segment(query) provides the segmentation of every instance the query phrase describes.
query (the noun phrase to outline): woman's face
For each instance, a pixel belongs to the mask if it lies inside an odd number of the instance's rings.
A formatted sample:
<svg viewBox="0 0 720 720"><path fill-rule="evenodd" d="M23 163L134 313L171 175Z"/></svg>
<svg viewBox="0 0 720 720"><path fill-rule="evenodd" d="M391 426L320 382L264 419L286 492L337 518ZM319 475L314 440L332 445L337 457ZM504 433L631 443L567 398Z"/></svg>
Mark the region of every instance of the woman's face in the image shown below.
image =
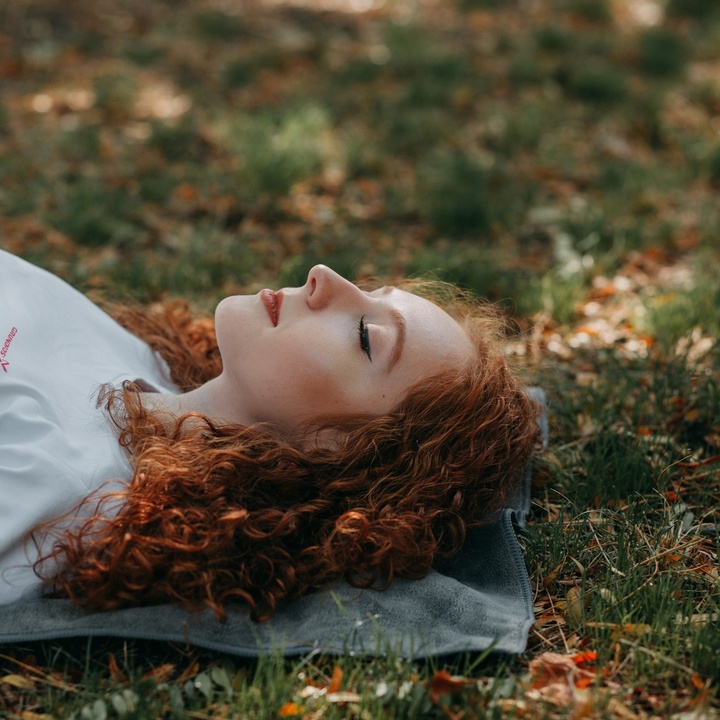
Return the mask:
<svg viewBox="0 0 720 720"><path fill-rule="evenodd" d="M330 415L361 414L380 415L394 408L416 381L441 370L456 368L477 354L462 326L434 303L390 286L370 292L363 291L327 267L319 264L310 271L304 286L274 292L266 289L254 296L233 296L221 301L216 311L216 330L224 367L220 382L226 401L233 404L233 419L240 423L272 422L290 433L301 423Z"/></svg>

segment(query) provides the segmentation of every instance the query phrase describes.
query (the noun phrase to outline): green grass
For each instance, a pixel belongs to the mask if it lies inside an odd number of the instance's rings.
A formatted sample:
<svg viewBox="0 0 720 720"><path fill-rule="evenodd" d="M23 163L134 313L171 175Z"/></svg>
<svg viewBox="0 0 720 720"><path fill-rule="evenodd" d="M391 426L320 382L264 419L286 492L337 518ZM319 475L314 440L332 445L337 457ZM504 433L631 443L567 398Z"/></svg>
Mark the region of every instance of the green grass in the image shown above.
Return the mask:
<svg viewBox="0 0 720 720"><path fill-rule="evenodd" d="M462 692L478 709L484 708L496 715L498 702L515 684L509 672L513 662L503 658L492 664L497 674L497 684L459 682L457 693L432 697L429 691L437 666L432 662L420 664L407 661L388 648L384 657L323 657L314 652L304 657L285 659L279 651L260 655L256 661L140 643L96 640L70 641L63 646L34 645L20 650L22 657L6 655L1 659L10 667L32 673L32 661L53 669L52 682L57 703L56 713L79 720L124 717L153 720L159 717L207 717L207 713L248 718L273 718L284 712L289 716L315 712L334 719L359 713L369 717L410 718L440 718L445 716L443 709L457 707ZM454 662L456 672L469 675L485 661L482 656L457 658ZM18 710L24 702L33 707L31 688L17 688ZM49 680L38 675L32 679L39 685Z"/></svg>
<svg viewBox="0 0 720 720"><path fill-rule="evenodd" d="M620 706L641 717L715 717L720 703L717 553L720 494L719 280L720 156L717 134L720 92L713 70L720 61L720 7L715 0L668 0L665 17L653 28L623 24L622 0L562 0L533 4L487 0L444 0L440 7L419 5L411 19L387 6L366 15L274 6L239 15L210 1L114 4L111 12L81 0L59 10L41 2L0 10L4 54L0 64L0 245L58 273L83 290L146 301L179 294L209 312L225 294L300 284L313 264L324 261L351 279L426 274L455 282L501 305L520 334L509 345L524 373L548 392L551 421L550 447L535 463L532 520L522 534L538 618L524 656L487 662L472 658L443 658L428 662L316 655L286 661L277 652L246 662L189 649L116 642L64 642L0 648L0 715L11 717L141 718L270 717L304 706L298 717L433 718L623 716ZM530 665L550 650L567 656L590 650L598 653L593 683L576 691L585 706L559 707L533 694ZM337 664L343 671L341 690L359 694L348 703L303 697L308 680L326 688ZM440 667L464 678L448 695L435 696L429 689ZM25 677L17 686L2 680L8 675ZM161 677L147 674L170 663Z"/></svg>

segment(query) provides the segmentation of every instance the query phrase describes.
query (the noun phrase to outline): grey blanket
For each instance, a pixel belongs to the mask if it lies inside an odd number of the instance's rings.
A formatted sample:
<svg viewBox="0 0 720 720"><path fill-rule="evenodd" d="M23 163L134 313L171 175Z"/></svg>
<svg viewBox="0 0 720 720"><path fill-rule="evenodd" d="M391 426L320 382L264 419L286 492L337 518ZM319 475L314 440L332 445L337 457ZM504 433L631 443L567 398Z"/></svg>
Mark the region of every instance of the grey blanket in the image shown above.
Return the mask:
<svg viewBox="0 0 720 720"><path fill-rule="evenodd" d="M523 653L533 619L531 588L514 526L523 524L529 508L529 467L521 492L496 523L471 533L462 551L442 570L435 570L421 580L396 580L385 591L357 590L339 581L332 589L317 592L283 606L269 622L254 624L241 606L230 608L228 621L220 624L209 611L194 614L166 605L97 612L78 609L65 599L37 599L0 607L0 643L96 636L180 642L236 655L256 656L277 647L287 655L304 655L315 649L328 653L386 654L390 652L412 657L491 649L496 652ZM530 391L542 409L540 423L544 438L548 435L544 394L537 388Z"/></svg>

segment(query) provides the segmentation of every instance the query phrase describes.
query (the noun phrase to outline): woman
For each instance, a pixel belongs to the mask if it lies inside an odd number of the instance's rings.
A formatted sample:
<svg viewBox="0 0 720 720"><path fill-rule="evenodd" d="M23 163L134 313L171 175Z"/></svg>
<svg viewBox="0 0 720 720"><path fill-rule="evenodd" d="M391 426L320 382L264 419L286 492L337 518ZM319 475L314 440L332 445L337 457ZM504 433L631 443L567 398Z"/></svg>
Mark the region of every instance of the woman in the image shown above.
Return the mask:
<svg viewBox="0 0 720 720"><path fill-rule="evenodd" d="M365 292L322 265L311 270L303 287L228 298L218 305L214 322L193 318L182 304L144 311L120 309L113 312L121 325L59 279L5 253L0 253L0 362L0 482L0 602L10 602L39 593L43 585L83 606L107 608L172 601L192 610L210 606L221 618L229 601L246 601L255 620L270 618L278 604L342 577L359 586L382 586L395 576L418 577L462 546L466 528L491 520L516 484L538 435L533 409L497 346L495 316L454 298L444 298L444 308L417 293L390 286ZM35 526L28 552L23 549L27 531Z"/></svg>

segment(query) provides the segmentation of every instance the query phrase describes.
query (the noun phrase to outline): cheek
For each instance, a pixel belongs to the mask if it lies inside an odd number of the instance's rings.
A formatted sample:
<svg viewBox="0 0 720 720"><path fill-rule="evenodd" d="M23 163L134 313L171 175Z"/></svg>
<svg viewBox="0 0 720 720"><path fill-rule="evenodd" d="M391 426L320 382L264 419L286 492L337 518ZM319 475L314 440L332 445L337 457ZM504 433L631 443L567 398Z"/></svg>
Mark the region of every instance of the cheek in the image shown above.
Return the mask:
<svg viewBox="0 0 720 720"><path fill-rule="evenodd" d="M313 406L341 410L347 404L350 390L347 369L340 363L330 363L326 357L319 358L311 354L294 363L292 374L292 386L288 388L288 395L295 398L299 401Z"/></svg>
<svg viewBox="0 0 720 720"><path fill-rule="evenodd" d="M352 391L352 378L350 364L346 358L325 345L321 347L319 343L308 342L305 338L299 343L290 342L290 337L274 355L274 361L265 366L264 373L267 391L275 403L283 406L285 412L296 417L308 414L329 413L347 411Z"/></svg>

